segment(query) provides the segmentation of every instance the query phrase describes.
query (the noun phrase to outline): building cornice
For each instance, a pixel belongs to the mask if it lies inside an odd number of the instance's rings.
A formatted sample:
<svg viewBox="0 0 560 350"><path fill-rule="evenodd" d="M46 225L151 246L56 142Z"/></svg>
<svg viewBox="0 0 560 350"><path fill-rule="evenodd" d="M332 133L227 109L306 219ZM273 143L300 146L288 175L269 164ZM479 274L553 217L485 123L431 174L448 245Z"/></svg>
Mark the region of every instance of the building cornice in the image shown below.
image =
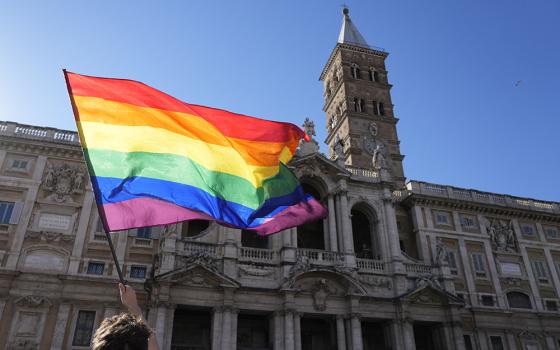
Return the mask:
<svg viewBox="0 0 560 350"><path fill-rule="evenodd" d="M325 79L325 76L333 63L337 53L342 49L345 49L359 53L364 53L374 55L379 57L386 58L389 54L389 53L380 48L371 47L369 48L361 47L349 44L337 43L335 47L331 53L327 62L320 75L319 80L322 81Z"/></svg>

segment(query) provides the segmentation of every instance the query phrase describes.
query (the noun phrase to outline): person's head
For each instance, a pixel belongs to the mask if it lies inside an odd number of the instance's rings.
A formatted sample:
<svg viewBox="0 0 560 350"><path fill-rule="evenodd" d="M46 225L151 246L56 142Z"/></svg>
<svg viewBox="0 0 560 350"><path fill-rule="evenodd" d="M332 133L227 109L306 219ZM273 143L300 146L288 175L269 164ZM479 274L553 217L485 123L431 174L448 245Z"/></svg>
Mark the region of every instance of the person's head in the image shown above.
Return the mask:
<svg viewBox="0 0 560 350"><path fill-rule="evenodd" d="M151 331L145 323L140 319L128 313L124 313L104 319L96 331L92 343L92 350L148 350L148 339L151 335Z"/></svg>

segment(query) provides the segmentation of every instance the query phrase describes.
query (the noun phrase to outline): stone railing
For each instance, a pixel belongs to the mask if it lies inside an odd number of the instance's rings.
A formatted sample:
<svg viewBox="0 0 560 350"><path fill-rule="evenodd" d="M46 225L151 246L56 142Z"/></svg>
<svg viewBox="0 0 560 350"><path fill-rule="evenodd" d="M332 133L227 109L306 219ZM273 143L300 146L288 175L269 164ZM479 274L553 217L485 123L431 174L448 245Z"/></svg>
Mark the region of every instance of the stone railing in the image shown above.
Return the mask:
<svg viewBox="0 0 560 350"><path fill-rule="evenodd" d="M239 259L244 261L259 262L265 262L272 263L277 261L277 252L273 250L269 249L256 248L246 247L241 247L239 251Z"/></svg>
<svg viewBox="0 0 560 350"><path fill-rule="evenodd" d="M360 258L356 258L356 261L358 269L361 270L369 272L384 272L385 270L385 263L382 261L378 260L364 259Z"/></svg>
<svg viewBox="0 0 560 350"><path fill-rule="evenodd" d="M177 252L186 254L193 253L204 252L211 256L216 257L220 257L222 254L222 246L214 244L209 243L193 242L189 242L179 241L177 245Z"/></svg>
<svg viewBox="0 0 560 350"><path fill-rule="evenodd" d="M373 170L369 169L358 168L349 166L346 166L346 170L347 170L352 174L359 177L378 179L379 177L379 173Z"/></svg>
<svg viewBox="0 0 560 350"><path fill-rule="evenodd" d="M407 273L416 274L427 274L432 273L432 267L431 265L421 264L417 264L405 263L405 269Z"/></svg>
<svg viewBox="0 0 560 350"><path fill-rule="evenodd" d="M297 256L298 258L302 257L306 258L309 262L319 264L330 265L336 263L344 263L344 255L343 253L313 249L297 249Z"/></svg>
<svg viewBox="0 0 560 350"><path fill-rule="evenodd" d="M41 127L22 124L6 121L0 121L0 135L4 135L9 136L47 141L59 143L66 143L79 145L79 138L77 132L47 127Z"/></svg>
<svg viewBox="0 0 560 350"><path fill-rule="evenodd" d="M540 201L527 198L522 198L473 190L416 181L412 181L407 184L408 193L417 194L421 194L459 200L490 204L495 205L514 208L543 211L558 214L560 214L560 203L556 202Z"/></svg>

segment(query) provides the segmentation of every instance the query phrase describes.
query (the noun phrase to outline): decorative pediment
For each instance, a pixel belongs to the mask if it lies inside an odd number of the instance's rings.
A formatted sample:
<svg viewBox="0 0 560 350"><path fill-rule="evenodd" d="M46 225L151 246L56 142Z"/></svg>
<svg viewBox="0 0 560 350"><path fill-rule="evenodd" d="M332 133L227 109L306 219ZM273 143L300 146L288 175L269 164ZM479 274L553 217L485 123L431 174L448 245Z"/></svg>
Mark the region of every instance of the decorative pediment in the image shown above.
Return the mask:
<svg viewBox="0 0 560 350"><path fill-rule="evenodd" d="M222 274L215 269L211 269L203 265L194 264L177 269L155 277L157 282L168 282L175 284L194 287L215 288L239 288L240 284L236 281Z"/></svg>
<svg viewBox="0 0 560 350"><path fill-rule="evenodd" d="M333 161L329 160L323 155L319 153L315 153L310 155L293 159L289 164L289 166L294 172L298 178L305 177L305 176L312 177L316 176L317 177L342 176L350 177L351 173L344 168Z"/></svg>
<svg viewBox="0 0 560 350"><path fill-rule="evenodd" d="M464 304L463 300L452 294L445 291L430 283L427 283L400 297L402 300L417 304L445 305L452 304L457 304L461 305Z"/></svg>

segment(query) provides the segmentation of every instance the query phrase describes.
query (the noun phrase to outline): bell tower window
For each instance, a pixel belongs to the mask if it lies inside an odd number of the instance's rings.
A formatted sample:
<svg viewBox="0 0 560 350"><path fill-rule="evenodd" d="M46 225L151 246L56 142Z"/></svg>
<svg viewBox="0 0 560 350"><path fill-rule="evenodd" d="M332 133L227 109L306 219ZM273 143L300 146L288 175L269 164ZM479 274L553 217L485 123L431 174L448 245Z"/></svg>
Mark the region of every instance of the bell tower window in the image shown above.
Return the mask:
<svg viewBox="0 0 560 350"><path fill-rule="evenodd" d="M373 101L374 113L374 115L381 116L385 116L385 112L383 102Z"/></svg>
<svg viewBox="0 0 560 350"><path fill-rule="evenodd" d="M352 63L351 66L351 72L352 78L356 79L360 79L360 71L358 65L354 63Z"/></svg>
<svg viewBox="0 0 560 350"><path fill-rule="evenodd" d="M379 82L379 76L377 71L372 66L369 71L369 77L370 81L375 82Z"/></svg>

